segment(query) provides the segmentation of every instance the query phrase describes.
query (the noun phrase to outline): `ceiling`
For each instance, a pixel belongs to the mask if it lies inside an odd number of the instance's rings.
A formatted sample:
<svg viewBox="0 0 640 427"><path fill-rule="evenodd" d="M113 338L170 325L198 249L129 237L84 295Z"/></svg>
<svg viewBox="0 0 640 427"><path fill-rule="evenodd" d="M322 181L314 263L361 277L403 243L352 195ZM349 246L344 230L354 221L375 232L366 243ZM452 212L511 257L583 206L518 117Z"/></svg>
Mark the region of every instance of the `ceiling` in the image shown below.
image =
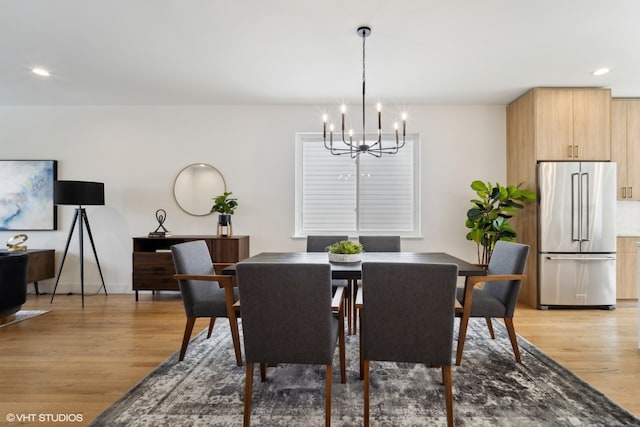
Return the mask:
<svg viewBox="0 0 640 427"><path fill-rule="evenodd" d="M370 25L373 33L366 40L367 101L398 104L507 104L529 88L539 86L610 86L614 97L640 97L640 1L624 0L271 0L5 0L0 3L0 105L194 105L217 104L333 104L360 101L362 70L362 40L356 33L357 26ZM47 79L29 72L34 66L46 67L53 75ZM609 74L597 78L590 73L603 65L613 68Z"/></svg>

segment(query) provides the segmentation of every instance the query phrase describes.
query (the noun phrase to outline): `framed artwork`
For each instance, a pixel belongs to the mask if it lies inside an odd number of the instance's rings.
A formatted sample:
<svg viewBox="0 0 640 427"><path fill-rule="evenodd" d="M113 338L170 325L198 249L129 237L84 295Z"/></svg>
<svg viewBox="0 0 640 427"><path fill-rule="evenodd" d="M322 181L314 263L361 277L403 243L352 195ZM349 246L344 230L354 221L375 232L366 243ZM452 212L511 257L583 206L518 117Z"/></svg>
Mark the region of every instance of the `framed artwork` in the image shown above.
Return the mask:
<svg viewBox="0 0 640 427"><path fill-rule="evenodd" d="M57 160L0 160L0 230L57 230L57 213L53 195L54 182L57 178Z"/></svg>

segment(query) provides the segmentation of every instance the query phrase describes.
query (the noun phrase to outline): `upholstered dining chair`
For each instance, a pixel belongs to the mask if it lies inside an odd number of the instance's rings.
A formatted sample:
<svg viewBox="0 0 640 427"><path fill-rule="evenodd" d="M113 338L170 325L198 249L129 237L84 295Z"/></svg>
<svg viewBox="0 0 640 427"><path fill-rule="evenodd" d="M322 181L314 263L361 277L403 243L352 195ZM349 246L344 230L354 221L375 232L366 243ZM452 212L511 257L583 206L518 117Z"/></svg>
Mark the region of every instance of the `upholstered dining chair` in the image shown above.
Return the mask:
<svg viewBox="0 0 640 427"><path fill-rule="evenodd" d="M364 262L362 266L363 285L359 290L358 299L362 298L361 325L361 342L360 349L364 383L364 425L369 426L370 376L369 371L370 361L390 361L426 364L430 366L442 368L442 377L445 387L446 412L448 425L453 426L453 407L451 371L452 359L455 300L458 268L455 264L401 263L384 263Z"/></svg>
<svg viewBox="0 0 640 427"><path fill-rule="evenodd" d="M484 317L492 339L495 339L491 318L502 318L506 327L517 363L522 363L513 322L513 316L517 302L522 280L525 278L524 274L530 248L528 245L501 241L497 241L487 269L487 276L471 276L467 277L464 288L457 289L457 298L463 308L460 323L456 359L456 366L461 364L468 323L471 317ZM485 285L480 289L474 287L481 283Z"/></svg>
<svg viewBox="0 0 640 427"><path fill-rule="evenodd" d="M359 242L362 243L365 252L401 252L401 241L400 236L359 236Z"/></svg>
<svg viewBox="0 0 640 427"><path fill-rule="evenodd" d="M210 317L207 339L211 336L216 318L221 317L227 317L230 325L237 365L242 366L242 359L237 318L238 313L236 304L238 291L233 285L233 280L232 276L216 275L215 266L205 241L198 240L174 245L171 248L176 273L174 276L178 281L187 318L179 359L183 360L188 346L196 318L203 317Z"/></svg>
<svg viewBox="0 0 640 427"><path fill-rule="evenodd" d="M244 405L244 425L249 427L250 421L254 364L259 363L262 382L266 381L266 367L280 363L325 365L325 425L330 426L331 411L332 365L337 340L339 344L340 370L342 384L346 382L343 300L343 288L339 287L332 297L330 264L239 262L236 266L237 283L240 291L246 366Z"/></svg>

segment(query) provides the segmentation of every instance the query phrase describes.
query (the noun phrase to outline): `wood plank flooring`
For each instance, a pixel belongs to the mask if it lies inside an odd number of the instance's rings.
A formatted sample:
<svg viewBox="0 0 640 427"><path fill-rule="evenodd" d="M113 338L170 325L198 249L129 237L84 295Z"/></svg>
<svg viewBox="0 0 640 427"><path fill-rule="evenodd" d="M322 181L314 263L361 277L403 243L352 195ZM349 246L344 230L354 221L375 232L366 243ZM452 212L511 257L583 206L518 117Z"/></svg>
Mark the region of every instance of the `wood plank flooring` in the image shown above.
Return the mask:
<svg viewBox="0 0 640 427"><path fill-rule="evenodd" d="M4 423L7 414L81 414L83 423L55 423L55 425L84 425L95 417L180 347L185 319L179 294L166 292L154 296L143 292L137 304L133 295L88 296L83 311L79 295L57 295L52 305L49 295L29 295L25 309L43 309L51 311L42 316L0 329L0 424ZM637 347L637 309L635 304L627 304L612 311L590 310L561 310L539 311L521 305L516 312L515 325L517 332L625 408L640 417L640 351ZM193 335L207 326L207 319L198 319Z"/></svg>

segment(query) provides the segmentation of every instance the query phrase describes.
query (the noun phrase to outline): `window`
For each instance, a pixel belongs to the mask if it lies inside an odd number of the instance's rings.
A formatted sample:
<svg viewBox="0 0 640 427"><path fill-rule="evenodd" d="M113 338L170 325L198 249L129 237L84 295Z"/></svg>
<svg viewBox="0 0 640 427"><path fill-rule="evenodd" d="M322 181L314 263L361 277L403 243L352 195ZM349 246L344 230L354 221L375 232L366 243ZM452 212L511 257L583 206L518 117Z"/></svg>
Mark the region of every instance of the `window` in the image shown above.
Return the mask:
<svg viewBox="0 0 640 427"><path fill-rule="evenodd" d="M419 210L419 146L417 134L406 135L406 146L395 155L384 155L380 158L365 154L351 160L350 155L333 156L324 147L322 135L298 133L296 137L296 235L301 236L312 234L347 233L351 235L368 234L393 234L405 237L420 235Z"/></svg>

